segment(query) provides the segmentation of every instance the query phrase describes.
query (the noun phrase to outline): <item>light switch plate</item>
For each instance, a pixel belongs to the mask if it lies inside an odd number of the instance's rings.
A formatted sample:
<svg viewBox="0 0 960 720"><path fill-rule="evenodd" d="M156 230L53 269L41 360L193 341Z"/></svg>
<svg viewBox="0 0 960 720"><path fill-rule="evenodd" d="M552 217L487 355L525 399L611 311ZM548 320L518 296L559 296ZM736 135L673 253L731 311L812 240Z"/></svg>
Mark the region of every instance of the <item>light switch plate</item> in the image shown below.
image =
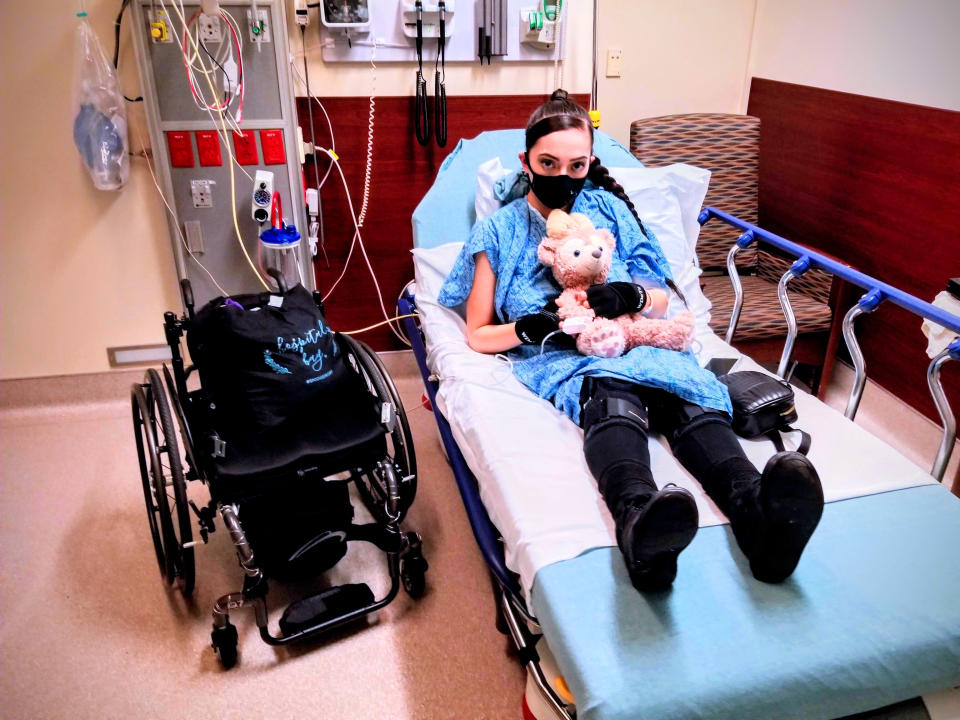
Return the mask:
<svg viewBox="0 0 960 720"><path fill-rule="evenodd" d="M193 220L184 222L185 238L188 250L195 254L201 254L205 252L203 241L202 229L200 221Z"/></svg>

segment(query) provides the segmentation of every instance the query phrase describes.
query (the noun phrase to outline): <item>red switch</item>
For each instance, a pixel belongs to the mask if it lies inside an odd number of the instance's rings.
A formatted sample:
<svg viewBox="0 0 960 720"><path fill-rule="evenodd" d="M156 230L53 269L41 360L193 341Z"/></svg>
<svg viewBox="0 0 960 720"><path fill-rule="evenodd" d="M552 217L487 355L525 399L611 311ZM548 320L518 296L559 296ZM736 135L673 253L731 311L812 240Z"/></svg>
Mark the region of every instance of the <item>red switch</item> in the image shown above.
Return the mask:
<svg viewBox="0 0 960 720"><path fill-rule="evenodd" d="M265 130L260 130L260 140L263 153L263 161L265 165L285 164L286 162L283 138L283 131L279 129L267 129Z"/></svg>
<svg viewBox="0 0 960 720"><path fill-rule="evenodd" d="M194 167L194 160L192 144L189 132L181 131L168 131L167 136L171 165L173 167L190 168Z"/></svg>
<svg viewBox="0 0 960 720"><path fill-rule="evenodd" d="M221 166L222 162L219 137L217 131L195 131L197 147L200 166Z"/></svg>
<svg viewBox="0 0 960 720"><path fill-rule="evenodd" d="M241 165L257 165L259 162L255 132L248 130L242 133L233 132L233 139L235 155L237 162Z"/></svg>

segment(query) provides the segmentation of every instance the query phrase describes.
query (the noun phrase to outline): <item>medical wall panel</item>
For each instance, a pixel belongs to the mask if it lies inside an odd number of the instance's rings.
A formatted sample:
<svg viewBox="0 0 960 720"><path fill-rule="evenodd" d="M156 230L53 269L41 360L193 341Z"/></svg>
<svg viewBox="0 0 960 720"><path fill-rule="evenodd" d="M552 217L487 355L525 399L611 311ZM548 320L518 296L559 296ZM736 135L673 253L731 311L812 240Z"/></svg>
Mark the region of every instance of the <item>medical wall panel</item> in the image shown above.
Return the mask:
<svg viewBox="0 0 960 720"><path fill-rule="evenodd" d="M948 279L960 273L960 112L757 78L752 80L748 113L761 118L759 220L763 228L833 255L864 272L928 301L945 288ZM856 320L868 376L939 424L939 418L926 383L926 338L922 335L918 318L886 302L875 312ZM952 408L960 410L960 366L948 362L942 372L942 382Z"/></svg>
<svg viewBox="0 0 960 720"><path fill-rule="evenodd" d="M197 307L221 293L200 264L205 267L229 295L264 290L252 267L258 265L259 234L270 226L253 220L251 207L257 171L272 172L273 190L279 193L285 222L294 224L305 238L304 200L297 146L297 107L289 71L289 50L284 0L257 0L268 29L259 42L253 41L249 0L220 0L220 9L233 20L236 30L221 16L216 32L203 34L203 47L198 50L183 35L183 25L173 4L162 8L152 0L134 0L131 29L159 184L176 215L168 214L169 234L179 277L190 279ZM209 100L223 101L226 86L234 85L227 118L222 122L220 112L197 106L185 68L184 42L187 60L198 66L201 58L211 70L208 78L198 69L191 80ZM314 287L306 241L292 252L303 269L305 285ZM198 1L184 3L184 19L193 30L204 21ZM150 33L157 21L165 23L168 32L161 39ZM292 280L296 273L294 257L286 257L287 278ZM238 142L233 122L244 132ZM263 267L276 262L264 255Z"/></svg>
<svg viewBox="0 0 960 720"><path fill-rule="evenodd" d="M558 23L550 22L543 12L542 4L528 0L447 0L445 18L445 59L450 62L468 62L477 60L483 54L486 63L553 61L565 57L563 35L572 29L579 30L579 26L565 27L570 14L565 2L560 4ZM327 62L370 62L374 38L379 44L376 50L376 62L416 62L416 5L410 0L397 0L393 2L369 2L369 24L363 27L327 26L317 21L320 34L323 60ZM438 41L440 36L438 2L427 0L422 5L422 54L424 66L432 65L437 56Z"/></svg>
<svg viewBox="0 0 960 720"><path fill-rule="evenodd" d="M547 99L545 95L448 96L448 142L442 149L434 143L421 148L414 135L414 97L376 97L376 103L369 204L361 235L380 284L387 312L395 314L397 297L413 276L411 252L413 245L411 217L416 206L431 185L441 164L460 139L474 137L482 131L523 127L534 108ZM368 97L320 97L334 126L336 147L352 199L354 211L359 215L365 175L369 102ZM342 182L335 167L322 185L321 195L326 257L321 249L315 263L317 288L325 294L340 275L353 237L353 224ZM370 325L384 319L369 271L357 247L344 278L326 304L328 317L333 328L345 331ZM297 99L304 139L309 139L309 116L312 112L317 144L328 148L330 140L327 120L317 103L302 97ZM385 326L363 334L362 339L377 350L399 349L404 347ZM312 162L308 159L305 171L307 187L317 187ZM329 164L322 156L318 170L322 182ZM583 106L589 104L589 95L577 94L572 97ZM449 237L450 241L465 241L464 237Z"/></svg>

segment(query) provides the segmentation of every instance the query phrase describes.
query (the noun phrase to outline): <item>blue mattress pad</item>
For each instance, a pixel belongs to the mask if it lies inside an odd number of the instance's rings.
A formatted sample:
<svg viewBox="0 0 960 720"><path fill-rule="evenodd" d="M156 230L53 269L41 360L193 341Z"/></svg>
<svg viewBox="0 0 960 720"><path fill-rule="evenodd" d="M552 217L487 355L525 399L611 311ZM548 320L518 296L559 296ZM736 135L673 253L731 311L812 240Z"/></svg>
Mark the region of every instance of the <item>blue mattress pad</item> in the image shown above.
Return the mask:
<svg viewBox="0 0 960 720"><path fill-rule="evenodd" d="M644 595L631 587L620 553L614 548L599 548L539 570L533 587L532 604L559 667L576 699L579 720L730 718L834 718L871 709L960 683L960 500L936 484L830 503L793 576L778 586L755 581L728 525L703 528L680 558L678 577L670 592Z"/></svg>

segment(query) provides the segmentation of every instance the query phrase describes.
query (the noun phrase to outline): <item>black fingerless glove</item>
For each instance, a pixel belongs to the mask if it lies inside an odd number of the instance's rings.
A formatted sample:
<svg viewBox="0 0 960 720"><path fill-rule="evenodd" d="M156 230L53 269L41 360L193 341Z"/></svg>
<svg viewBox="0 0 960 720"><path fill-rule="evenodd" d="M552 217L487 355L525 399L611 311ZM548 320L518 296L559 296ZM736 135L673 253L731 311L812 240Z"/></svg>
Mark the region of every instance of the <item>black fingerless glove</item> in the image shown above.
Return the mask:
<svg viewBox="0 0 960 720"><path fill-rule="evenodd" d="M640 311L647 302L647 294L643 287L630 282L616 281L589 287L586 291L588 301L590 306L599 317L614 318L627 313Z"/></svg>
<svg viewBox="0 0 960 720"><path fill-rule="evenodd" d="M555 312L551 312L547 307L537 312L520 317L515 324L515 332L523 344L540 345L546 337L559 329L559 317Z"/></svg>

